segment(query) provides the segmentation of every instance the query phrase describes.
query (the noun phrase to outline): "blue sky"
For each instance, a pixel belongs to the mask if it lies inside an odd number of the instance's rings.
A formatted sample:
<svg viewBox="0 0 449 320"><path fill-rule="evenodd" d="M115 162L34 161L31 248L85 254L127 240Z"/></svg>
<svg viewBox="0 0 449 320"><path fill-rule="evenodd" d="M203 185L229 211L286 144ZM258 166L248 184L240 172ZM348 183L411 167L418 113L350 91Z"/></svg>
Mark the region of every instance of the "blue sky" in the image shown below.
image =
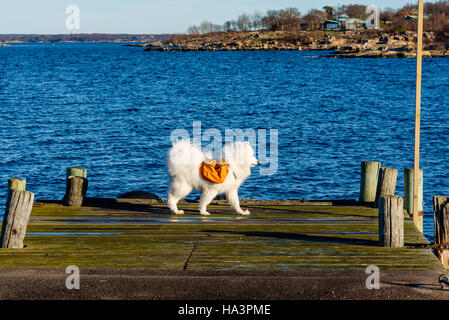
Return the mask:
<svg viewBox="0 0 449 320"><path fill-rule="evenodd" d="M242 13L264 12L269 9L279 9L289 7L297 7L303 13L312 8L320 8L327 4L332 6L356 3L370 5L376 5L381 8L389 7L398 8L410 2L406 0L354 0L350 1L318 0L246 0L106 0L74 0L70 1L58 0L1 0L0 9L0 34L11 33L37 33L41 34L60 33L184 33L189 25L197 24L206 19L221 25L226 20L233 19ZM80 30L75 32L66 29L65 24L66 17L65 8L71 4L79 6L80 12Z"/></svg>

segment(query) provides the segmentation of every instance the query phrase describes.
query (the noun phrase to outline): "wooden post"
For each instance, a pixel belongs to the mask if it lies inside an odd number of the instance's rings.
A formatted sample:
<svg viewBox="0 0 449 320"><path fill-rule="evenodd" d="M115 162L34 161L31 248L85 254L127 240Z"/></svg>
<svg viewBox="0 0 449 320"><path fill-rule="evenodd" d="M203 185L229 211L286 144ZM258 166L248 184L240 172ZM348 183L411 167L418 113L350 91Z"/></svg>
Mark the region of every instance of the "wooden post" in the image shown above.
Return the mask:
<svg viewBox="0 0 449 320"><path fill-rule="evenodd" d="M399 196L392 195L379 198L379 212L378 216L379 222L379 235L380 245L386 247L404 247L404 224L403 203L403 199Z"/></svg>
<svg viewBox="0 0 449 320"><path fill-rule="evenodd" d="M29 219L32 210L34 199L34 194L25 190L26 180L24 179L10 179L8 182L8 196L6 206L5 214L3 218L1 235L0 236L0 241L2 248L23 248L23 240L24 240Z"/></svg>
<svg viewBox="0 0 449 320"><path fill-rule="evenodd" d="M424 0L419 0L418 9L418 23L417 46L416 92L415 115L415 134L414 157L414 175L418 176L420 165L420 140L421 96L422 74L422 61L423 39L423 27L424 5ZM420 214L421 210L419 209L420 205L419 194L419 182L417 178L413 184L414 195L413 198L413 218L415 225L421 233L423 231L423 218Z"/></svg>
<svg viewBox="0 0 449 320"><path fill-rule="evenodd" d="M86 169L82 168L67 168L66 173L67 178L66 183L66 192L62 203L66 206L78 207L82 206L85 200L86 195L88 186L87 173Z"/></svg>
<svg viewBox="0 0 449 320"><path fill-rule="evenodd" d="M375 204L374 203L375 207L378 207L379 198L385 196L394 195L395 193L397 178L398 171L394 168L390 168L382 167L379 172L378 186Z"/></svg>
<svg viewBox="0 0 449 320"><path fill-rule="evenodd" d="M414 169L410 168L404 169L404 184L405 204L405 208L410 216L414 216L414 187L415 183L414 174ZM418 224L414 223L420 232L423 232L423 172L422 168L419 172L418 191Z"/></svg>
<svg viewBox="0 0 449 320"><path fill-rule="evenodd" d="M434 196L433 200L434 220L434 226L435 244L449 244L449 198L444 196ZM441 261L445 268L449 270L449 250L435 249L435 253Z"/></svg>
<svg viewBox="0 0 449 320"><path fill-rule="evenodd" d="M87 178L87 170L84 168L70 167L66 169L66 177L74 176L76 177Z"/></svg>
<svg viewBox="0 0 449 320"><path fill-rule="evenodd" d="M26 188L26 179L20 179L12 178L8 180L8 191L15 190L24 191Z"/></svg>
<svg viewBox="0 0 449 320"><path fill-rule="evenodd" d="M360 192L360 196L359 201L363 203L370 202L374 202L376 198L379 171L380 167L380 162L361 162L361 175Z"/></svg>

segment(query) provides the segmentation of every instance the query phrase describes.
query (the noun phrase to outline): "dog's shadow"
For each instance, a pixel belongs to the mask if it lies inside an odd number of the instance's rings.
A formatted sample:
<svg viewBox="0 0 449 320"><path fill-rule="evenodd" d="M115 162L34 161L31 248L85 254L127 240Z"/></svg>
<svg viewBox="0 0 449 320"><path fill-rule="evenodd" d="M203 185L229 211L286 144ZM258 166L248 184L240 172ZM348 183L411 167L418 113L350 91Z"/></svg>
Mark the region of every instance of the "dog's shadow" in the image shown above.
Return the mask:
<svg viewBox="0 0 449 320"><path fill-rule="evenodd" d="M301 209L294 209L276 208L272 206L268 209L261 207L252 205L248 205L242 204L242 208L246 208L251 209L256 213L264 213L276 211L276 212L284 214L311 214L331 216L344 217L351 217L372 218L365 214L361 214L351 213L350 215L346 213L331 212L321 211L313 211ZM284 207L288 207L297 208L299 205L281 205Z"/></svg>

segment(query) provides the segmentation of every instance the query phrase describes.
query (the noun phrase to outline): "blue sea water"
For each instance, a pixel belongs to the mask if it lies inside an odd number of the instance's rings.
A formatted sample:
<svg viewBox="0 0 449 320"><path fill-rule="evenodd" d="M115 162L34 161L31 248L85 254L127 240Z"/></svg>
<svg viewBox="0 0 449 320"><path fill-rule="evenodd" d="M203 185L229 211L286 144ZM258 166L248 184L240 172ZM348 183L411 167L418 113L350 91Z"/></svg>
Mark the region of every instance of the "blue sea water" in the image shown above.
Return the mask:
<svg viewBox="0 0 449 320"><path fill-rule="evenodd" d="M381 161L382 165L399 169L397 194L403 195L403 169L413 165L415 82L415 61L406 59L333 59L324 52L144 52L142 48L125 47L120 44L31 44L0 47L0 182L0 203L4 204L8 177L22 177L27 179L27 187L41 199L61 199L64 193L65 167L80 166L88 168L89 196L114 197L127 191L144 190L166 197L168 178L164 165L172 130L182 127L192 133L192 121L201 121L203 130L214 128L223 132L230 128L279 129L279 169L275 175L263 176L257 169L240 190L240 198L273 199L358 199L360 161ZM449 100L449 59L426 59L424 63L423 84L421 165L424 171L425 233L430 239L433 234L431 196L438 194L449 195L449 133L447 104Z"/></svg>

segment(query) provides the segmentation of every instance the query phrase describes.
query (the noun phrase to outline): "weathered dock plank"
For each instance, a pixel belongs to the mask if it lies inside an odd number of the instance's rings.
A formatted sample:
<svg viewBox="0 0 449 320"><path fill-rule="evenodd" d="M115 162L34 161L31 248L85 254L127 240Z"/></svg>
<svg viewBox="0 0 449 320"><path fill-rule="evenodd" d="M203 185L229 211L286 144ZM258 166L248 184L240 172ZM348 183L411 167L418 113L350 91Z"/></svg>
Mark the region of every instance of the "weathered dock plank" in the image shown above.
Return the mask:
<svg viewBox="0 0 449 320"><path fill-rule="evenodd" d="M383 248L378 245L377 209L360 206L351 206L276 204L249 202L242 205L251 210L252 215L248 217L235 216L227 206L218 203L210 208L211 216L204 217L197 214L196 204L184 204L180 206L187 214L182 216L171 216L163 203L126 202L104 199L98 202L90 201L88 207L76 208L64 207L57 203L39 202L34 206L25 240L25 248L16 250L0 249L0 267L65 267L69 265L93 269L221 270L281 270L285 271L302 270L363 270L369 265L376 265L383 271L431 270L443 271L442 265L429 249L411 249L411 245L429 243L416 229L410 217L405 219L404 228L405 248Z"/></svg>

